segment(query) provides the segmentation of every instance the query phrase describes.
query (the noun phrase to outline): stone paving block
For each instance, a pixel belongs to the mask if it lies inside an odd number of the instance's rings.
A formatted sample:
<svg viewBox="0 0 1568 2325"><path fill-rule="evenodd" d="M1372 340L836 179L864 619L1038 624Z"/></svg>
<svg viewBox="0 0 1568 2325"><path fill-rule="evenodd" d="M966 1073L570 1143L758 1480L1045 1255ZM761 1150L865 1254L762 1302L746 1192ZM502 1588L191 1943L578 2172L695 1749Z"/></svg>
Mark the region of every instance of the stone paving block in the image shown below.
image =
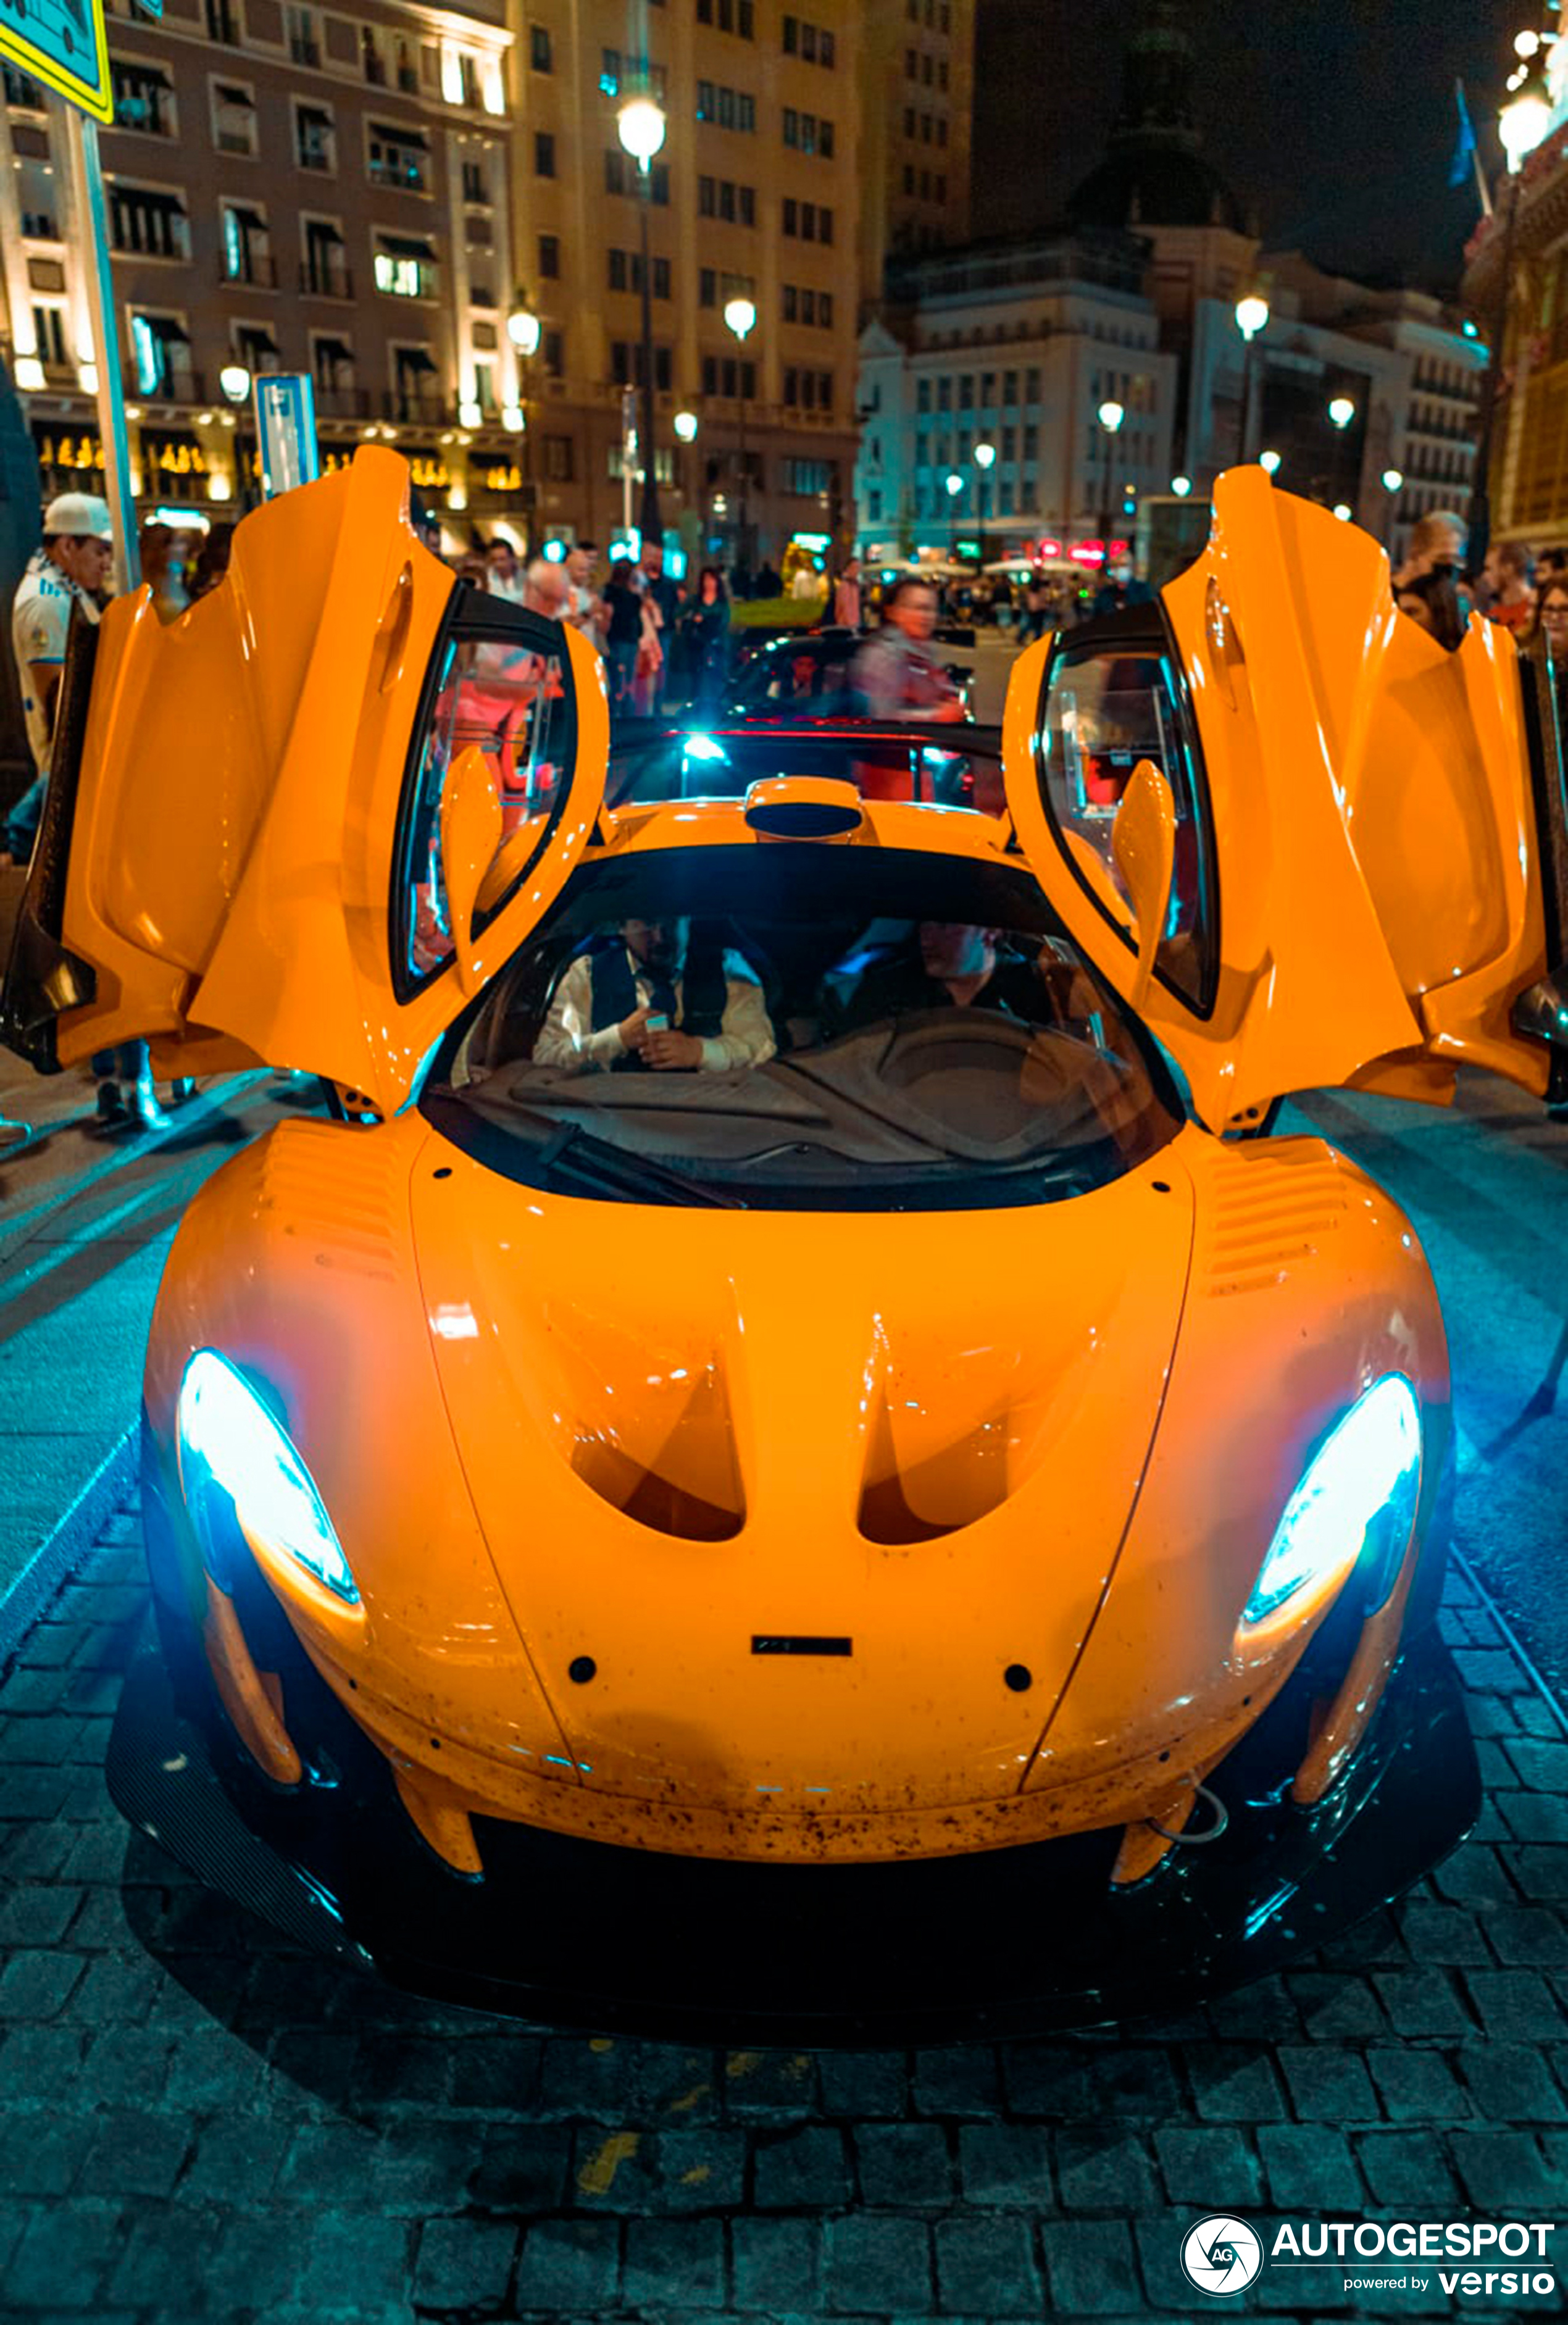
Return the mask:
<svg viewBox="0 0 1568 2325"><path fill-rule="evenodd" d="M157 2199L168 2197L181 2173L190 2143L190 2132L182 2117L116 2107L95 2117L95 2138L77 2178L78 2191L89 2196Z"/></svg>
<svg viewBox="0 0 1568 2325"><path fill-rule="evenodd" d="M264 2063L255 2052L226 2026L205 2020L180 2033L169 2062L164 2096L169 2105L195 2109L209 2105L246 2106L261 2086ZM166 2023L158 2017L151 2022L149 2031Z"/></svg>
<svg viewBox="0 0 1568 2325"><path fill-rule="evenodd" d="M1519 1695L1513 1698L1513 1706L1522 1730L1526 1734L1549 1739L1563 1740L1563 1728L1552 1706L1536 1695Z"/></svg>
<svg viewBox="0 0 1568 2325"><path fill-rule="evenodd" d="M1395 2033L1408 2039L1463 2037L1475 2027L1452 1976L1443 1968L1434 1968L1373 1974L1373 1981Z"/></svg>
<svg viewBox="0 0 1568 2325"><path fill-rule="evenodd" d="M871 2206L946 2206L952 2198L954 2174L945 2126L938 2124L873 2122L858 2124L852 2135L857 2174L862 2200Z"/></svg>
<svg viewBox="0 0 1568 2325"><path fill-rule="evenodd" d="M1285 2077L1292 2110L1300 2120L1344 2123L1378 2120L1382 2113L1361 2057L1354 2052L1321 2045L1280 2046L1276 2060Z"/></svg>
<svg viewBox="0 0 1568 2325"><path fill-rule="evenodd" d="M1462 1646L1455 1651L1454 1663L1466 1689L1512 1695L1518 1691L1523 1682L1523 1673L1515 1658L1505 1647L1492 1650Z"/></svg>
<svg viewBox="0 0 1568 2325"><path fill-rule="evenodd" d="M1459 2193L1439 2135L1431 2130L1380 2130L1358 2135L1353 2142L1356 2156L1375 2205L1422 2206L1435 2213L1456 2202Z"/></svg>
<svg viewBox="0 0 1568 2325"><path fill-rule="evenodd" d="M97 2131L97 2120L88 2114L51 2117L35 2107L0 2106L0 2195L61 2197L70 2191Z"/></svg>
<svg viewBox="0 0 1568 2325"><path fill-rule="evenodd" d="M1062 2208L1069 2211L1141 2210L1159 2201L1159 2191L1144 2135L1118 2126L1090 2126L1078 2129L1061 2128L1054 2135L1056 2181Z"/></svg>
<svg viewBox="0 0 1568 2325"><path fill-rule="evenodd" d="M1415 1899L1405 1906L1402 1916L1403 1931L1411 1958L1421 1966L1490 1967L1494 1959L1486 1941L1494 1916L1488 1913L1484 1931L1480 1915L1462 1906Z"/></svg>
<svg viewBox="0 0 1568 2325"><path fill-rule="evenodd" d="M523 2116L530 2112L539 2091L543 2046L537 2038L496 2033L468 2037L450 2046L448 2102L454 2107ZM356 2038L348 2035L344 2040L351 2044Z"/></svg>
<svg viewBox="0 0 1568 2325"><path fill-rule="evenodd" d="M192 2148L181 2195L195 2194L217 2201L244 2206L265 2200L271 2194L293 2136L290 2122L222 2113L193 2131Z"/></svg>
<svg viewBox="0 0 1568 2325"><path fill-rule="evenodd" d="M1183 2110L1183 2098L1174 2067L1165 2051L1142 2043L1114 2050L1085 2042L1073 2046L1049 2043L1007 2045L1003 2059L1008 2099L1015 2113L1072 2123L1105 2116L1126 2120L1166 2121Z"/></svg>
<svg viewBox="0 0 1568 2325"><path fill-rule="evenodd" d="M1108 2220L1046 2220L1040 2228L1040 2241L1052 2301L1059 2314L1132 2314L1140 2303L1141 2286L1130 2228L1124 2221Z"/></svg>
<svg viewBox="0 0 1568 2325"><path fill-rule="evenodd" d="M826 2116L857 2118L897 2118L908 2114L911 2102L909 2068L903 2054L891 2052L823 2052L817 2061L821 2107Z"/></svg>
<svg viewBox="0 0 1568 2325"><path fill-rule="evenodd" d="M1563 2199L1563 2172L1550 2166L1538 2139L1524 2130L1466 2127L1454 2130L1450 2140L1450 2152L1467 2199L1480 2212L1500 2219L1532 2217L1553 2218Z"/></svg>
<svg viewBox="0 0 1568 2325"><path fill-rule="evenodd" d="M617 2222L559 2218L534 2221L525 2228L513 2295L517 2310L593 2320L613 2312L618 2296L620 2228Z"/></svg>
<svg viewBox="0 0 1568 2325"><path fill-rule="evenodd" d="M1515 1736L1507 1738L1504 1747L1523 1787L1562 1796L1568 1793L1568 1741Z"/></svg>
<svg viewBox="0 0 1568 2325"><path fill-rule="evenodd" d="M1372 2040L1387 2033L1387 2024L1373 1987L1366 1978L1309 1970L1287 1972L1286 1982L1300 2011L1304 2033L1312 2042Z"/></svg>
<svg viewBox="0 0 1568 2325"><path fill-rule="evenodd" d="M1039 2314L1042 2285L1027 2222L996 2215L977 2219L953 2218L935 2224L938 2300L942 2308L986 2318ZM1087 2230L1098 2224L1080 2223Z"/></svg>
<svg viewBox="0 0 1568 2325"><path fill-rule="evenodd" d="M348 2298L370 2309L406 2299L416 2232L412 2224L366 2211L317 2209L308 2228L309 2254L298 2283L302 2300L328 2309Z"/></svg>
<svg viewBox="0 0 1568 2325"><path fill-rule="evenodd" d="M1486 1935L1498 1959L1507 1967L1536 1967L1545 1968L1568 1969L1568 1914L1544 1905L1531 1904L1495 1910L1486 1916Z"/></svg>
<svg viewBox="0 0 1568 2325"><path fill-rule="evenodd" d="M824 2235L827 2306L833 2312L861 2311L871 2313L898 2306L916 2311L930 2301L932 2280L930 2230L925 2222L896 2217L853 2216L828 2222Z"/></svg>
<svg viewBox="0 0 1568 2325"><path fill-rule="evenodd" d="M978 2044L928 2048L917 2051L914 2057L913 2092L914 2108L922 2115L990 2119L1000 2107L1001 2090L997 2053L992 2049Z"/></svg>
<svg viewBox="0 0 1568 2325"><path fill-rule="evenodd" d="M1197 2112L1203 2119L1256 2123L1284 2119L1288 2113L1272 2054L1262 2043L1191 2045L1183 2061L1191 2081Z"/></svg>
<svg viewBox="0 0 1568 2325"><path fill-rule="evenodd" d="M1477 1695L1467 1699L1466 1710L1472 1734L1476 1738L1515 1737L1518 1732L1518 1724L1509 1703L1499 1698Z"/></svg>
<svg viewBox="0 0 1568 2325"><path fill-rule="evenodd" d="M622 2300L627 2307L688 2310L708 2305L720 2307L725 2298L725 2245L723 2222L717 2218L632 2220L626 2228L623 2262Z"/></svg>
<svg viewBox="0 0 1568 2325"><path fill-rule="evenodd" d="M819 2312L823 2235L821 2225L814 2219L741 2215L729 2223L735 2305L740 2311L775 2311L785 2300L800 2305L803 2315L814 2318Z"/></svg>
<svg viewBox="0 0 1568 2325"><path fill-rule="evenodd" d="M1568 1895L1568 1848L1557 1846L1517 1846L1507 1852L1508 1861L1524 1901L1559 1905Z"/></svg>
<svg viewBox="0 0 1568 2325"><path fill-rule="evenodd" d="M960 2175L964 2199L969 2204L1021 2209L1034 2213L1055 2209L1052 2168L1052 2134L1042 2127L1027 2124L1000 2122L984 2126L965 2124L959 2131Z"/></svg>
<svg viewBox="0 0 1568 2325"><path fill-rule="evenodd" d="M202 2261L199 2289L207 2296L216 2317L239 2317L248 2312L264 2320L293 2297L305 2260L306 2236L270 2213L231 2212L227 2208L215 2244Z"/></svg>
<svg viewBox="0 0 1568 2325"><path fill-rule="evenodd" d="M1562 2090L1551 2072L1547 2055L1535 2046L1520 2042L1471 2042L1461 2049L1457 2059L1479 2114L1493 2122L1518 2126L1561 2122L1568 2113Z"/></svg>
<svg viewBox="0 0 1568 2325"><path fill-rule="evenodd" d="M20 2105L33 2101L60 2113L83 2102L71 2089L84 2061L88 2038L82 2031L58 2024L28 2024L11 2028L0 2048L0 2089L10 2102Z"/></svg>
<svg viewBox="0 0 1568 2325"><path fill-rule="evenodd" d="M1518 1896L1498 1848L1473 1838L1434 1870L1429 1878L1439 1895L1452 1902L1483 1908L1517 1904Z"/></svg>
<svg viewBox="0 0 1568 2325"><path fill-rule="evenodd" d="M1545 2041L1568 2032L1568 2024L1545 1978L1534 1970L1511 1970L1466 1973L1465 1982L1471 2005L1487 2034L1501 2041Z"/></svg>
<svg viewBox="0 0 1568 2325"><path fill-rule="evenodd" d="M806 2120L817 2114L815 2059L807 2052L731 2051L723 2059L722 2105L727 2116L737 2120Z"/></svg>
<svg viewBox="0 0 1568 2325"><path fill-rule="evenodd" d="M175 2045L173 2035L148 2026L108 2029L93 2038L84 2071L97 2103L156 2106L162 2097Z"/></svg>
<svg viewBox="0 0 1568 2325"><path fill-rule="evenodd" d="M1261 1978L1233 1994L1221 1996L1208 2005L1207 2015L1211 2033L1221 2041L1237 2042L1255 2039L1270 2042L1292 2040L1300 2032L1295 2003L1281 1976Z"/></svg>
<svg viewBox="0 0 1568 2325"><path fill-rule="evenodd" d="M1365 2052L1366 2064L1389 2117L1446 2123L1471 2112L1469 2096L1457 2081L1446 2058L1436 2051L1375 2044Z"/></svg>
<svg viewBox="0 0 1568 2325"><path fill-rule="evenodd" d="M636 2119L655 2125L667 2119L670 2128L690 2128L715 2124L721 2117L723 2076L720 2053L662 2043L641 2044L633 2080Z"/></svg>
<svg viewBox="0 0 1568 2325"><path fill-rule="evenodd" d="M759 2209L830 2209L848 2203L851 2192L843 2134L837 2128L814 2126L783 2134L757 2133L754 2153L754 2202Z"/></svg>
<svg viewBox="0 0 1568 2325"><path fill-rule="evenodd" d="M1257 2133L1257 2145L1271 2200L1276 2208L1286 2210L1359 2209L1366 2203L1363 2187L1346 2137L1322 2126L1262 2125Z"/></svg>
<svg viewBox="0 0 1568 2325"><path fill-rule="evenodd" d="M537 2112L542 2117L588 2117L618 2123L629 2118L635 2103L635 2044L608 2039L555 2036L544 2042Z"/></svg>
<svg viewBox="0 0 1568 2325"><path fill-rule="evenodd" d="M520 2215L553 2213L566 2202L571 2159L571 2130L568 2125L502 2124L488 2127L470 2185L475 2202L494 2209Z"/></svg>
<svg viewBox="0 0 1568 2325"><path fill-rule="evenodd" d="M79 2023L98 2028L143 2023L148 2016L153 1997L162 1976L157 1964L143 1957L126 1956L100 1956L90 1960L84 1975L73 1989L69 2003L70 2016Z"/></svg>
<svg viewBox="0 0 1568 2325"><path fill-rule="evenodd" d="M714 2210L740 2201L745 2182L746 2134L733 2127L655 2134L584 2127L577 2135L571 2201L598 2209L671 2214Z"/></svg>
<svg viewBox="0 0 1568 2325"><path fill-rule="evenodd" d="M348 2110L358 2065L359 2040L357 2034L289 2029L279 2033L273 2042L265 2065L267 2084L298 2106L313 2103L339 2112Z"/></svg>
<svg viewBox="0 0 1568 2325"><path fill-rule="evenodd" d="M374 2169L374 2200L389 2211L418 2215L455 2210L469 2200L473 2181L484 2157L484 2132L470 2119L411 2119L405 2117L383 2121Z"/></svg>
<svg viewBox="0 0 1568 2325"><path fill-rule="evenodd" d="M133 2308L144 2304L160 2320L192 2296L199 2270L198 2256L209 2247L221 2231L221 2215L205 2207L170 2208L132 2206L125 2215L131 2228L108 2272L106 2286L107 2302Z"/></svg>
<svg viewBox="0 0 1568 2325"><path fill-rule="evenodd" d="M18 2318L25 2311L93 2305L97 2291L125 2238L128 2223L119 2203L75 2200L33 2212L0 2281L0 2313Z"/></svg>
<svg viewBox="0 0 1568 2325"><path fill-rule="evenodd" d="M82 1959L74 1954L51 1952L38 1949L14 1952L0 1973L0 2020L52 2020L66 2004L84 1973Z"/></svg>

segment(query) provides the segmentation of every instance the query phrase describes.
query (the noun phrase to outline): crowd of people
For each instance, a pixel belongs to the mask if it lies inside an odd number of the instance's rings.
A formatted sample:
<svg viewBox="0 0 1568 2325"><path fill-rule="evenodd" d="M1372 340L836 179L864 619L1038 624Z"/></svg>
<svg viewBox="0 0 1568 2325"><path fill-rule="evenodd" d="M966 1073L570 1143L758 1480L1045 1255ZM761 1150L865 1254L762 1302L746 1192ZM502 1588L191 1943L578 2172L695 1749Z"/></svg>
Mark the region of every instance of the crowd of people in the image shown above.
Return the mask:
<svg viewBox="0 0 1568 2325"><path fill-rule="evenodd" d="M1458 513L1437 510L1419 519L1413 530L1408 556L1392 575L1396 604L1451 651L1459 647L1473 613L1509 631L1522 654L1551 669L1555 682L1568 689L1568 550L1549 549L1534 555L1526 545L1510 541L1492 542L1478 571L1466 575L1467 527Z"/></svg>

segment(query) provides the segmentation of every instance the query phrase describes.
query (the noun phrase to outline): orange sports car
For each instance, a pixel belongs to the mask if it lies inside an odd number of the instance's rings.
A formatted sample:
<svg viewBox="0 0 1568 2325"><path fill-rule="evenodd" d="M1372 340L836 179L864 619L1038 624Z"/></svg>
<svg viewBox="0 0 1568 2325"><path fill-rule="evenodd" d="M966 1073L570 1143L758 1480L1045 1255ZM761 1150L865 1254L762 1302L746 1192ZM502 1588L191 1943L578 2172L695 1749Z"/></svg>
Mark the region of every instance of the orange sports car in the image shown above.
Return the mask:
<svg viewBox="0 0 1568 2325"><path fill-rule="evenodd" d="M1396 1893L1461 1838L1479 1803L1475 1759L1435 1622L1452 1426L1443 1326L1426 1261L1395 1202L1317 1137L1258 1137L1283 1092L1336 1083L1441 1100L1466 1060L1547 1090L1560 907L1539 762L1508 639L1477 624L1452 656L1394 607L1377 544L1248 468L1221 479L1209 549L1155 604L1029 648L1015 667L996 781L952 787L998 810L861 795L852 728L799 760L784 729L767 773L693 728L673 782L611 790L601 669L584 639L456 582L409 531L404 464L374 449L244 520L226 584L166 627L141 592L72 643L58 763L5 995L9 1038L45 1069L144 1034L162 1074L268 1066L321 1076L337 1119L290 1120L221 1169L188 1211L166 1268L145 1366L144 1514L159 1641L127 1680L108 1771L123 1811L212 1883L314 1943L419 1990L567 2023L769 2041L914 2039L1160 2012L1266 1969Z"/></svg>

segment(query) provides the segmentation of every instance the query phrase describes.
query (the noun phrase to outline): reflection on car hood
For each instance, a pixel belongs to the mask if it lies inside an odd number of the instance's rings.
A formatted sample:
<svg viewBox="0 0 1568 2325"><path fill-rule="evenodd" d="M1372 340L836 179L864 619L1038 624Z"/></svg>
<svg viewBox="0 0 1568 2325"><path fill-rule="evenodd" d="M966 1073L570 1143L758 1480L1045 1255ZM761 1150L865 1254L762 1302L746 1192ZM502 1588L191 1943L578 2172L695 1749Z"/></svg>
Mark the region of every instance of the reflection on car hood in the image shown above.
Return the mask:
<svg viewBox="0 0 1568 2325"><path fill-rule="evenodd" d="M413 1216L423 1296L452 1425L505 1592L588 1781L620 1793L788 1810L793 1802L873 1810L994 1798L1013 1793L1099 1606L1146 1461L1180 1320L1192 1237L1192 1188L1174 1153L1072 1204L1005 1211L909 1215L736 1213L579 1201L514 1184L443 1143L428 1147L413 1175ZM756 1652L756 1641L840 1642L831 1654ZM591 1685L566 1678L581 1657L594 1663Z"/></svg>

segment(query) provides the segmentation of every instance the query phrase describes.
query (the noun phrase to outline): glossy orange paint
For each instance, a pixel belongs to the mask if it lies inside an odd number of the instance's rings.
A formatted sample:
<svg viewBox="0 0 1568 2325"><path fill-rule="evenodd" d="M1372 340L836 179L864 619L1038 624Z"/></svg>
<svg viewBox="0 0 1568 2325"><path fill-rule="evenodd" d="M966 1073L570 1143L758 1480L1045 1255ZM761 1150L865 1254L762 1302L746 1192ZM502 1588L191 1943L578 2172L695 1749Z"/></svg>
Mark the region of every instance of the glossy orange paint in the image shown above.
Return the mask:
<svg viewBox="0 0 1568 2325"><path fill-rule="evenodd" d="M1517 656L1508 636L1477 618L1453 655L1393 607L1387 556L1369 534L1276 487L1262 469L1247 466L1218 480L1212 535L1201 559L1162 592L1194 705L1211 794L1219 871L1220 964L1215 1006L1204 1019L1156 977L1140 1012L1183 1063L1201 1116L1214 1130L1255 1116L1282 1093L1352 1081L1441 1103L1451 1095L1458 1062L1485 1066L1541 1095L1548 1076L1545 1047L1510 1031L1508 1005L1545 970L1543 907ZM1069 870L1039 792L1035 745L1051 640L1018 658L1005 709L1007 804L1028 857L1076 938L1122 991L1136 976L1127 944L1096 910ZM1127 917L1098 863L1084 869L1123 925Z"/></svg>
<svg viewBox="0 0 1568 2325"><path fill-rule="evenodd" d="M68 874L64 942L97 972L97 997L61 1019L58 1053L67 1064L135 1034L151 1037L159 1070L182 1074L257 1061L318 1073L393 1113L406 1098L421 1061L468 996L451 969L403 1002L394 989L388 923L393 851L411 737L423 681L453 587L451 573L417 542L408 523L408 467L392 452L367 447L346 470L272 501L240 522L227 580L171 625L159 622L145 590L112 605L103 620ZM537 818L543 850L527 883L491 920L478 956L485 974L508 957L582 853L602 796L608 734L600 663L584 640L564 632L579 718L579 751L566 808L553 829Z"/></svg>

